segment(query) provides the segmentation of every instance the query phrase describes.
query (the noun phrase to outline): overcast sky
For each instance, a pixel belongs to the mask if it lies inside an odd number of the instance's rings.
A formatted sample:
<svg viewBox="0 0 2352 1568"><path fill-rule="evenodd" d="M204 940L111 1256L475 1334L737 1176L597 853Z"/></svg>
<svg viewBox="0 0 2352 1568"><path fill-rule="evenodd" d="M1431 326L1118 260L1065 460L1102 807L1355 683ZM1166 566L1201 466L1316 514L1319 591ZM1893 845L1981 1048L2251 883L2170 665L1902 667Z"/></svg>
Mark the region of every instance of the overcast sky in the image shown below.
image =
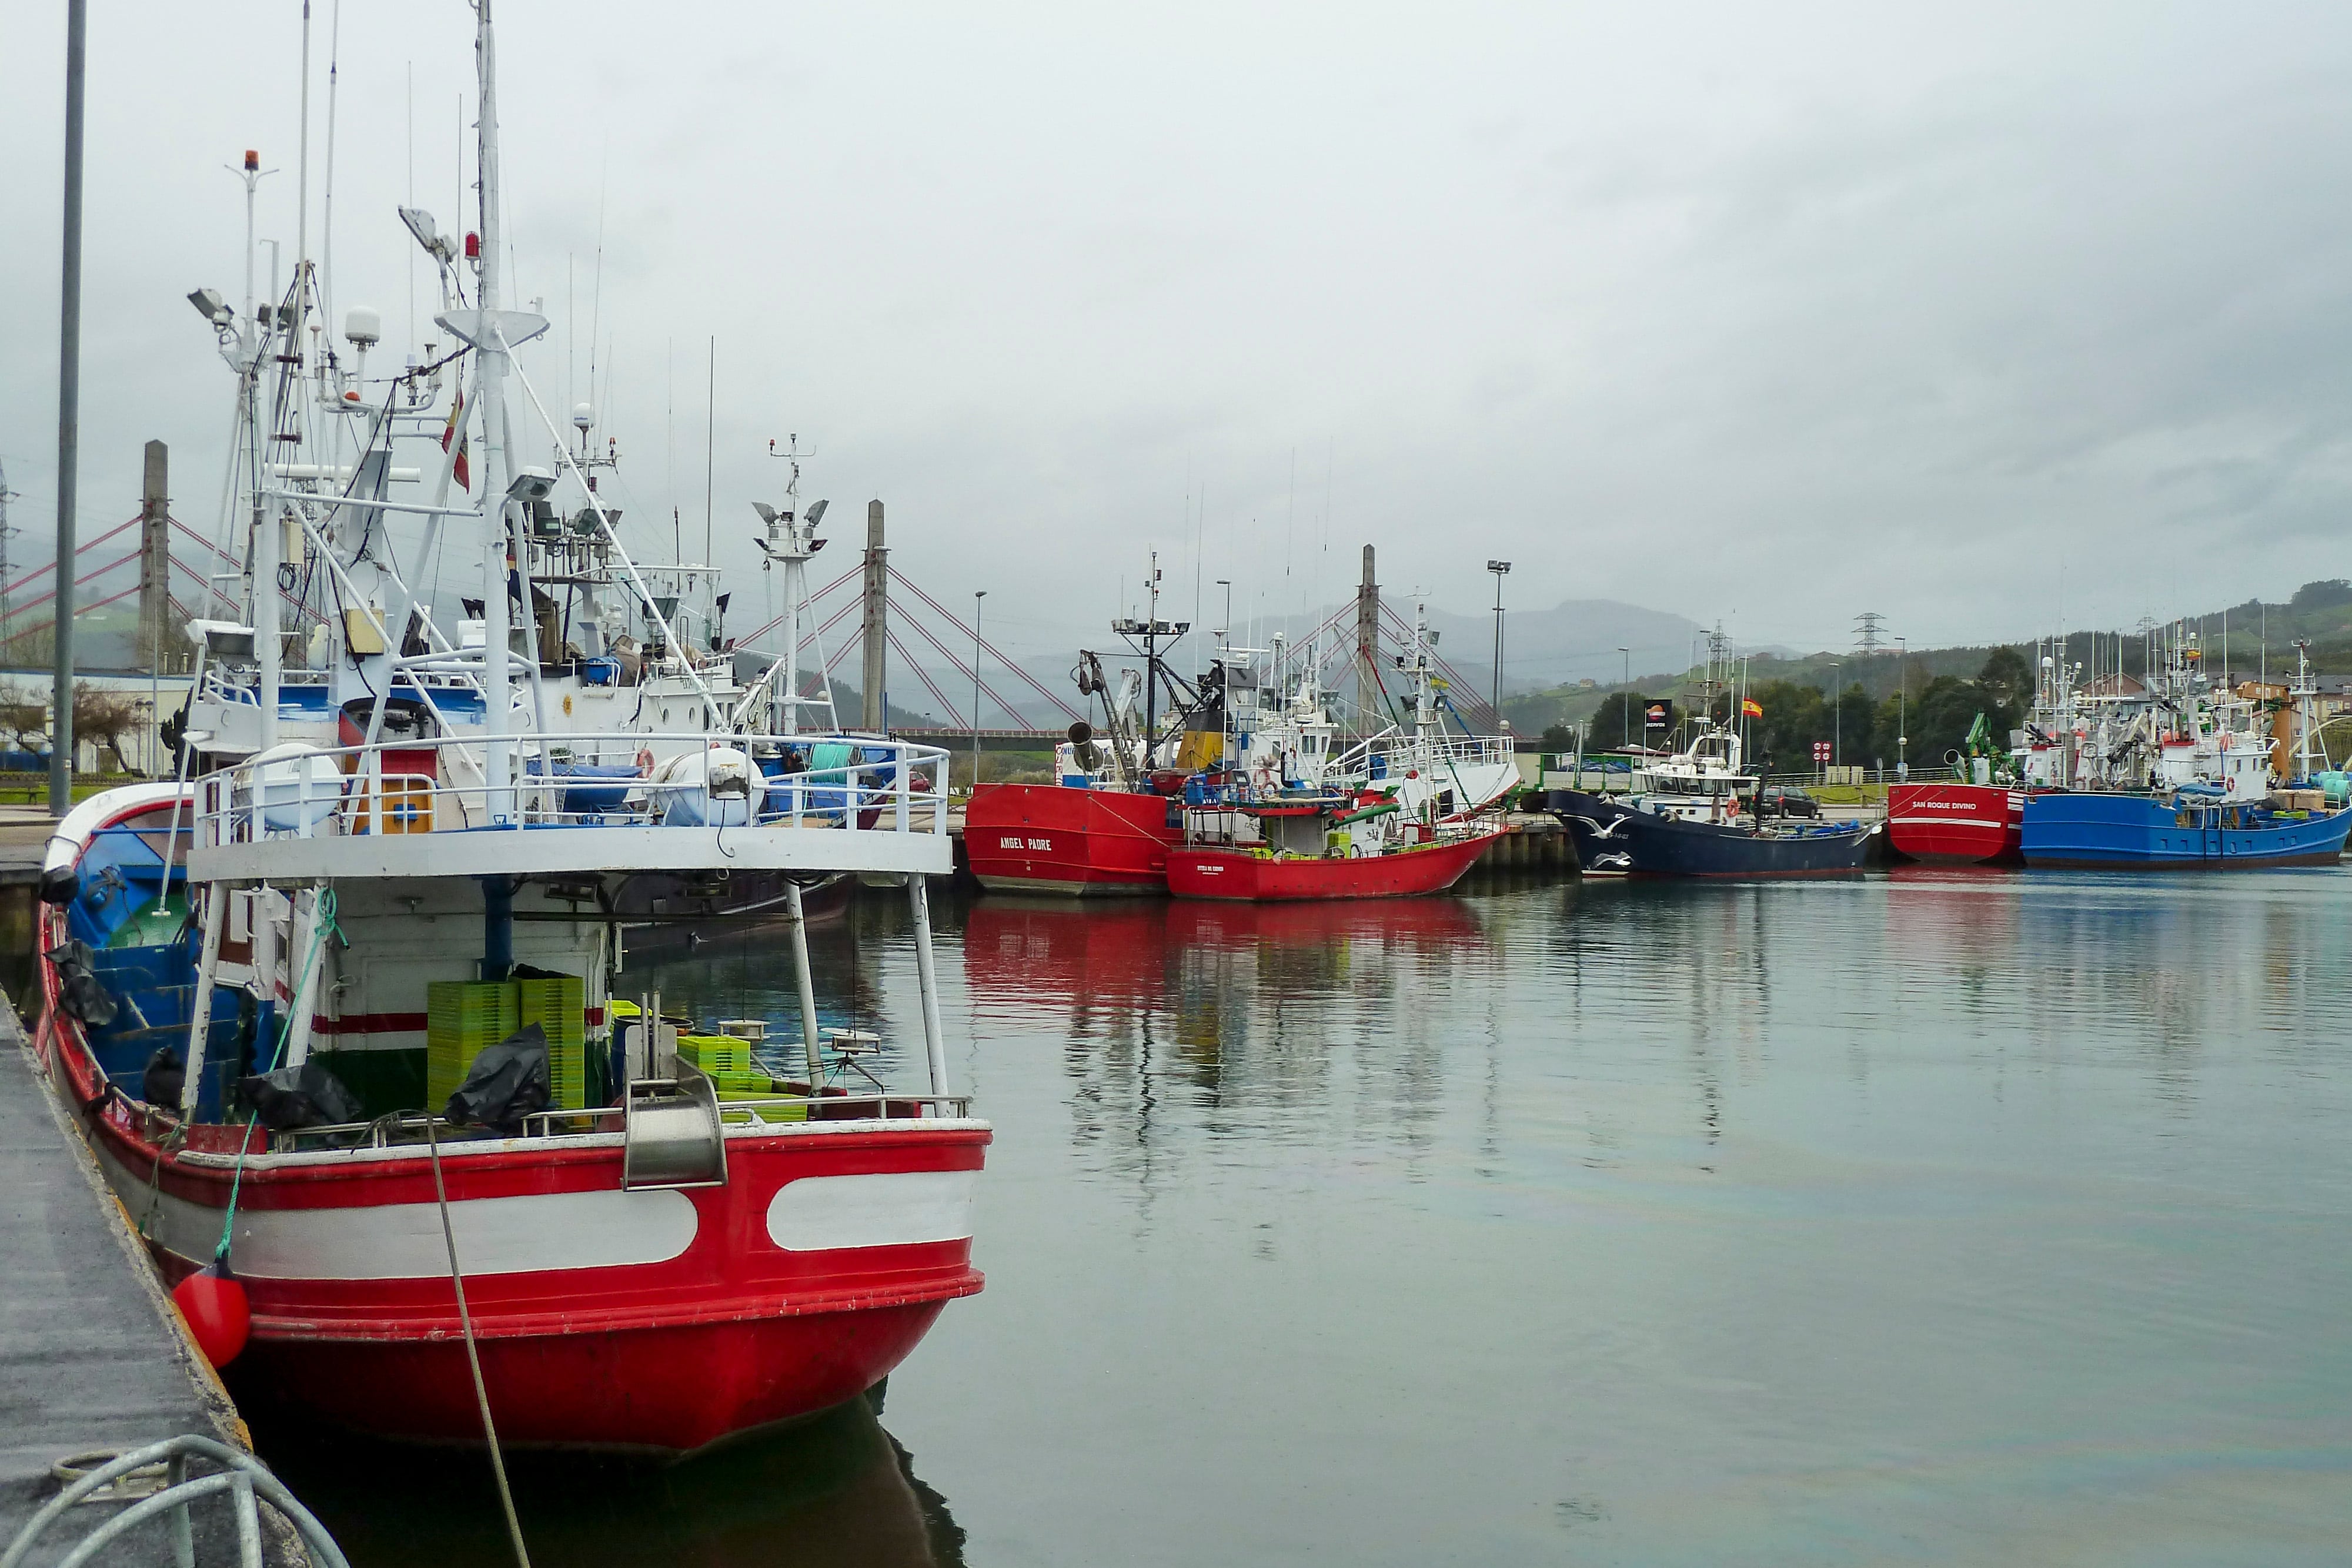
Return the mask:
<svg viewBox="0 0 2352 1568"><path fill-rule="evenodd" d="M586 396L593 304L604 431L620 438L633 517L702 512L707 344L717 337L716 495L722 561L748 556L752 498L782 489L765 443L797 432L851 549L869 496L887 500L898 565L945 601L987 588L991 623L1051 643L1108 617L1156 545L1185 614L1197 574L1276 614L1340 595L1370 541L1385 583L1467 612L1490 601L1489 555L1511 558L1513 604L1607 596L1727 622L1743 641L1842 647L1867 608L1919 644L2189 611L2349 572L2352 12L2340 5L1238 7L646 5L501 0L502 93L517 303L541 295L557 326L525 368L566 402ZM299 5L91 4L81 518L93 530L134 511L141 442L172 444L176 514L209 530L215 517L230 379L184 294L241 286L240 151L263 152L262 233L294 242ZM344 4L334 170L333 304L377 306L394 351L430 299L394 209L406 193L457 228L461 101L472 94L471 12L460 3ZM0 248L0 441L26 559L47 549L52 528L63 0L14 0L0 35L0 114L9 242ZM330 0L317 3L312 248L320 246Z"/></svg>

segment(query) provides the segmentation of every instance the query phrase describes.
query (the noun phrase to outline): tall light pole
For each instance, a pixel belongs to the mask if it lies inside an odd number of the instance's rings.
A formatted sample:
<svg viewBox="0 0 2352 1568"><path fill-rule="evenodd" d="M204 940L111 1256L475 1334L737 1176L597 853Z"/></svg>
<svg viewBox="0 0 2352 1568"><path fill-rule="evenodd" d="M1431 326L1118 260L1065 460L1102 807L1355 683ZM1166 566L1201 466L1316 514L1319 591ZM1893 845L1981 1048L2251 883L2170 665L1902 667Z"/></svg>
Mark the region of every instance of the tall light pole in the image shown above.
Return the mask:
<svg viewBox="0 0 2352 1568"><path fill-rule="evenodd" d="M75 746L72 697L75 666L73 630L78 498L79 414L79 363L80 329L87 0L68 0L67 29L57 501L56 568L54 580L54 651L48 798L51 816L61 819L70 812Z"/></svg>
<svg viewBox="0 0 2352 1568"><path fill-rule="evenodd" d="M1494 674L1490 704L1500 727L1499 686L1503 658L1503 578L1511 570L1511 563L1507 560L1488 559L1486 569L1495 575L1496 583L1494 665Z"/></svg>
<svg viewBox="0 0 2352 1568"><path fill-rule="evenodd" d="M1840 746L1842 727L1842 665L1833 661L1832 689L1833 736L1830 767L1840 766Z"/></svg>
<svg viewBox="0 0 2352 1568"><path fill-rule="evenodd" d="M1616 649L1624 658L1624 673L1623 685L1621 690L1621 749L1630 747L1630 646L1621 646Z"/></svg>
<svg viewBox="0 0 2352 1568"><path fill-rule="evenodd" d="M1907 780L1907 639L1899 636L1895 639L1898 644L1898 780Z"/></svg>
<svg viewBox="0 0 2352 1568"><path fill-rule="evenodd" d="M982 647L981 631L982 602L988 591L975 591L974 638L975 649L973 666L974 697L974 713L972 729L972 785L975 790L980 779L981 740L981 698L982 693L981 664Z"/></svg>

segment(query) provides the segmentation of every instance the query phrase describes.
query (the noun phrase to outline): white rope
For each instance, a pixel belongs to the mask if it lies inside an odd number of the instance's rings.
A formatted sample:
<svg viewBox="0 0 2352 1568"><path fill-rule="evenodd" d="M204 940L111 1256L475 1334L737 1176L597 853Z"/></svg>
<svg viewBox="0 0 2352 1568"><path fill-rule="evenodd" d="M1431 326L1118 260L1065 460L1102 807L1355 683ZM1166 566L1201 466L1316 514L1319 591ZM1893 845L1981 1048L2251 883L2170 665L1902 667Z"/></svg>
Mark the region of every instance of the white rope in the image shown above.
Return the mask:
<svg viewBox="0 0 2352 1568"><path fill-rule="evenodd" d="M488 1398L454 1239L438 1148L436 1125L428 1107L426 1127L436 1196L463 1337L495 1477L513 1548L520 1568L530 1568L530 1559L518 1520Z"/></svg>

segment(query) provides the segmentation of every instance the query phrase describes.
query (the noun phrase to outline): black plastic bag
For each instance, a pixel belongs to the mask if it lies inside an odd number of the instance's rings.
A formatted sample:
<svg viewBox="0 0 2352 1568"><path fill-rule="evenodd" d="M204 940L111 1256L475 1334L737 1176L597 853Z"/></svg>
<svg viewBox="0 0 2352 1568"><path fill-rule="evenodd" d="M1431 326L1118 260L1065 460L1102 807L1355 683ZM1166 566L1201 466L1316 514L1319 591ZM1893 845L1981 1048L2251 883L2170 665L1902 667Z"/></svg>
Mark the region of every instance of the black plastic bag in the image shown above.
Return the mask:
<svg viewBox="0 0 2352 1568"><path fill-rule="evenodd" d="M237 1087L267 1130L276 1132L356 1123L363 1120L363 1109L350 1091L329 1071L312 1062L240 1079Z"/></svg>
<svg viewBox="0 0 2352 1568"><path fill-rule="evenodd" d="M70 939L47 951L45 955L58 976L59 1008L64 1013L95 1028L104 1028L113 1021L119 1010L116 1001L94 975L94 955L89 945L78 939Z"/></svg>
<svg viewBox="0 0 2352 1568"><path fill-rule="evenodd" d="M463 1082L448 1100L444 1114L456 1125L477 1124L510 1134L520 1133L524 1116L545 1108L550 1101L551 1067L548 1043L541 1025L531 1022L476 1056Z"/></svg>
<svg viewBox="0 0 2352 1568"><path fill-rule="evenodd" d="M146 1064L142 1077L142 1099L150 1105L175 1108L181 1103L185 1084L185 1071L169 1046L157 1048Z"/></svg>

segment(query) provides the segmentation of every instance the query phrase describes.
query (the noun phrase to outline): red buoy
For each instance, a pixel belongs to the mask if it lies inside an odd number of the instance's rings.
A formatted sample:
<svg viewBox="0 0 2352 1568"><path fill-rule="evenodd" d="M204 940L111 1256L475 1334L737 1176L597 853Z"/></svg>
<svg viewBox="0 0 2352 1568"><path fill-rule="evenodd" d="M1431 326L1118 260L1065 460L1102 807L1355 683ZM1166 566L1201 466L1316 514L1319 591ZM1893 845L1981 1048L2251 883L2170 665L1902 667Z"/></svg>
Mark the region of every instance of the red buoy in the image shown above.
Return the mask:
<svg viewBox="0 0 2352 1568"><path fill-rule="evenodd" d="M244 1286L217 1261L184 1280L173 1291L173 1300L187 1322L198 1346L216 1369L229 1364L244 1348L249 1333L249 1305Z"/></svg>

